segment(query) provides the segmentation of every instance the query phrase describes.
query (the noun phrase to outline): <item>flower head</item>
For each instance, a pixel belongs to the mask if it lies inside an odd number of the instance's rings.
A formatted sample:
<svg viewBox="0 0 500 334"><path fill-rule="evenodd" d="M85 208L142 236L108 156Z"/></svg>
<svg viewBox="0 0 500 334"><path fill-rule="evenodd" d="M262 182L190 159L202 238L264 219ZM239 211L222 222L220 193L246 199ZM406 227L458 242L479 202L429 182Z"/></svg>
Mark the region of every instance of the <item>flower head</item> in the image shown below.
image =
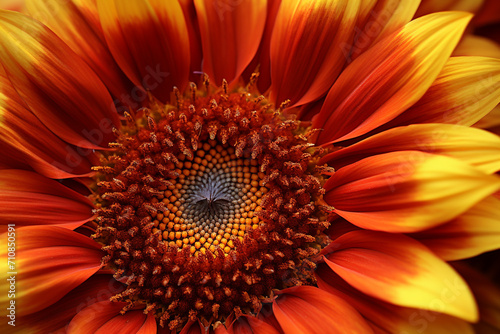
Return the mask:
<svg viewBox="0 0 500 334"><path fill-rule="evenodd" d="M2 243L17 235L15 268L17 317L16 330L40 333L64 330L70 333L111 332L150 333L163 332L370 333L380 331L418 333L423 325L417 320L424 316L436 332L470 332L479 315L471 290L448 261L463 259L498 248L500 137L471 127L500 102L500 60L486 57L450 57L472 15L462 12L440 12L413 19L419 2L299 1L67 1L30 1L25 3L29 15L0 11L0 121L4 154L0 159ZM5 294L0 300L9 304L14 297Z"/></svg>

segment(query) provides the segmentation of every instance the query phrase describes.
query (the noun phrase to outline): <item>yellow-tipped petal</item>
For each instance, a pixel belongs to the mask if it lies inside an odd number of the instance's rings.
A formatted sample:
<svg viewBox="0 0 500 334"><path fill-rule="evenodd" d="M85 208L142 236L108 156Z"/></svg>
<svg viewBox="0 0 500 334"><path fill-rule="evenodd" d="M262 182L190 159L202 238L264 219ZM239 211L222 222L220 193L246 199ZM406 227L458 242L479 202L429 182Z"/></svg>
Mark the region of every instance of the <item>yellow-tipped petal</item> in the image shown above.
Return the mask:
<svg viewBox="0 0 500 334"><path fill-rule="evenodd" d="M370 231L354 231L346 234L336 239L337 250L326 256L325 260L328 266L352 286L370 296L375 297L392 304L429 310L443 313L455 316L471 322L477 321L478 315L477 307L472 294L464 280L447 264L424 246L413 239L403 235Z"/></svg>
<svg viewBox="0 0 500 334"><path fill-rule="evenodd" d="M320 113L313 118L313 126L326 130L319 134L316 143L325 144L357 137L393 119L420 99L438 76L471 18L471 14L460 12L444 12L429 15L412 21L399 30L382 40L355 60L344 70L328 93Z"/></svg>
<svg viewBox="0 0 500 334"><path fill-rule="evenodd" d="M391 122L388 126L405 125L419 123L444 123L466 125L472 125L493 109L500 101L500 59L484 57L465 56L465 57L451 57L438 77L422 98L409 109Z"/></svg>
<svg viewBox="0 0 500 334"><path fill-rule="evenodd" d="M188 83L190 60L190 49L188 32L182 9L178 1L140 0L119 1L115 0L97 1L100 20L108 47L119 66L134 84L143 89L149 91L162 102L170 101L170 94L175 85L182 91ZM135 90L131 92L132 97L139 106L147 97L146 93Z"/></svg>
<svg viewBox="0 0 500 334"><path fill-rule="evenodd" d="M85 62L48 28L39 22L19 13L6 11L0 11L0 60L10 81L24 102L43 124L63 140L80 147L96 149L107 147L107 143L115 139L111 127L119 125L119 119L108 91L100 79Z"/></svg>
<svg viewBox="0 0 500 334"><path fill-rule="evenodd" d="M412 237L419 240L428 247L436 254L447 261L453 261L472 257L482 253L500 248L500 199L491 196L486 198L461 215L450 222L425 231L413 234Z"/></svg>
<svg viewBox="0 0 500 334"><path fill-rule="evenodd" d="M363 228L393 232L415 232L442 224L458 216L486 197L500 190L500 176L486 174L465 163L453 158L416 151L401 151L372 156L339 169L325 184L325 201L335 208L335 212L353 224Z"/></svg>
<svg viewBox="0 0 500 334"><path fill-rule="evenodd" d="M408 126L394 128L374 135L362 141L327 155L322 159L321 163L327 163L336 168L344 166L369 156L385 153L408 150L416 150L429 153L449 156L465 162L486 173L494 173L500 170L500 137L489 132L482 130L463 126L446 124L417 124Z"/></svg>

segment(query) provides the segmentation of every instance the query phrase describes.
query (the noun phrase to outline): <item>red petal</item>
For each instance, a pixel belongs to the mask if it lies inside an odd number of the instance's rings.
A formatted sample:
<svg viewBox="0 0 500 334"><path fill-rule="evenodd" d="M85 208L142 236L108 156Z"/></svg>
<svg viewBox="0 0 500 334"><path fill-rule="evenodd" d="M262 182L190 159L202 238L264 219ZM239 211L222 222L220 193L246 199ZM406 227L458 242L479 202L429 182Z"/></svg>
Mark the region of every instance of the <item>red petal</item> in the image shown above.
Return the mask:
<svg viewBox="0 0 500 334"><path fill-rule="evenodd" d="M346 56L343 52L343 46L352 43L354 35L354 27L359 9L359 1L351 1L343 0L335 1L320 0L312 2L304 2L284 1L281 5L276 20L271 41L270 57L271 61L271 100L278 105L289 98L292 105L300 105L316 100L327 92L341 71L346 61Z"/></svg>
<svg viewBox="0 0 500 334"><path fill-rule="evenodd" d="M102 80L113 96L118 97L122 94L130 92L132 85L131 83L122 72L114 60L106 44L99 22L97 7L94 1L66 1L62 2L57 0L27 0L26 3L27 10L32 17L43 23L52 30L77 54L92 68Z"/></svg>
<svg viewBox="0 0 500 334"><path fill-rule="evenodd" d="M327 333L332 334L339 333L372 333L371 329L357 311L346 302L338 297L317 288L309 286L300 286L279 291L278 296L273 302L273 310L276 317L285 333L289 334L316 333Z"/></svg>
<svg viewBox="0 0 500 334"><path fill-rule="evenodd" d="M103 254L100 250L100 245L89 238L70 230L54 226L31 226L18 228L15 230L16 246L15 265L11 268L2 271L8 275L15 275L8 272L16 271L16 302L18 315L27 315L41 310L55 303L70 291L82 283L99 270ZM2 258L7 259L7 235L3 234L0 242L4 243L1 248ZM1 283L3 291L7 291L8 280L2 278ZM0 301L3 305L8 302L6 294L0 297Z"/></svg>
<svg viewBox="0 0 500 334"><path fill-rule="evenodd" d="M203 71L219 86L224 78L230 83L238 79L254 56L261 40L266 20L267 4L265 0L241 1L228 1L194 0L198 16L203 50Z"/></svg>
<svg viewBox="0 0 500 334"><path fill-rule="evenodd" d="M17 170L0 170L0 207L2 207L0 214L1 227L0 231L4 232L7 228L7 224L14 224L18 227L25 225L52 225L64 227L70 229L74 229L91 219L93 215L92 210L93 206L87 198L55 181L44 177L36 173L27 171Z"/></svg>
<svg viewBox="0 0 500 334"><path fill-rule="evenodd" d="M451 12L432 14L415 20L379 42L350 64L342 73L329 92L321 111L313 120L313 127L325 129L317 138L318 145L354 138L370 131L394 118L420 99L436 78L448 59L471 17L469 13Z"/></svg>
<svg viewBox="0 0 500 334"><path fill-rule="evenodd" d="M318 287L343 299L360 312L369 322L376 333L395 333L418 334L422 333L435 334L453 334L457 333L466 334L474 334L472 327L466 322L460 319L440 313L419 309L400 307L366 295L350 286L329 268L325 264L321 264L314 273L318 281Z"/></svg>
<svg viewBox="0 0 500 334"><path fill-rule="evenodd" d="M50 30L37 21L18 13L5 11L0 14L0 28L3 32L0 45L0 59L12 84L26 104L42 123L53 132L64 140L79 147L90 148L107 147L107 143L115 139L112 133L112 126L118 126L119 122L112 100L105 87L95 73L61 40Z"/></svg>
<svg viewBox="0 0 500 334"><path fill-rule="evenodd" d="M90 173L91 164L87 158L93 155L92 150L76 148L61 140L42 124L38 118L29 111L7 78L0 74L0 94L2 98L0 102L0 112L1 116L0 125L2 132L0 139L3 154L0 158L0 162L12 167L27 169L31 168L46 176L59 179L86 175Z"/></svg>
<svg viewBox="0 0 500 334"><path fill-rule="evenodd" d="M459 317L468 321L477 321L477 311L474 299L467 285L454 270L425 247L413 239L403 235L371 231L352 231L338 238L334 242L338 245L337 250L326 256L325 261L331 269L352 286L366 294L396 305L419 308L440 312Z"/></svg>
<svg viewBox="0 0 500 334"><path fill-rule="evenodd" d="M163 102L170 101L170 94L174 86L182 90L187 86L188 81L190 60L189 37L182 9L178 1L142 0L119 1L113 0L98 0L98 10L105 37L110 50L116 61L123 71L137 87L130 91L131 107L135 108L148 98L144 90L149 90L156 97Z"/></svg>
<svg viewBox="0 0 500 334"><path fill-rule="evenodd" d="M426 229L446 222L461 214L481 200L500 189L500 178L494 175L488 175L458 160L452 158L415 151L400 151L372 156L340 169L327 181L324 187L326 191L324 198L327 203L335 208L335 212L353 224L363 228L395 232L413 232Z"/></svg>
<svg viewBox="0 0 500 334"><path fill-rule="evenodd" d="M451 261L473 257L482 253L500 248L500 200L493 196L489 196L455 219L447 223L428 230L413 234L412 237L417 239L432 250L436 254L447 261Z"/></svg>

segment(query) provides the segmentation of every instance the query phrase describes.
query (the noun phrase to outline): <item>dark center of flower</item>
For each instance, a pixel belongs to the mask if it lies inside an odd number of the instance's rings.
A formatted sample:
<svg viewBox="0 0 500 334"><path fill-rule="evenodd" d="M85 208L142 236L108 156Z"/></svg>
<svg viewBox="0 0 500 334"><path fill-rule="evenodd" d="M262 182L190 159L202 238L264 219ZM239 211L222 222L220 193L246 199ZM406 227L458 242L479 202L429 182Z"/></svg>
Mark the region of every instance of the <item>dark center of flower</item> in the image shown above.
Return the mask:
<svg viewBox="0 0 500 334"><path fill-rule="evenodd" d="M200 92L193 84L189 97L182 97L177 92L175 102L165 105L155 103L131 115L126 113L122 127L116 131L117 141L109 145L115 150L102 152L102 165L96 167L96 191L93 197L96 208L98 230L94 236L107 254L102 263L115 271L115 277L126 285L126 290L111 299L128 303L123 311L133 308L141 308L157 317L161 325L167 325L172 330L178 330L189 320L199 320L206 325L224 320L231 314L257 314L264 303L269 302L277 289L304 284L314 284L314 257L329 241L322 231L329 225L322 209L322 169L315 165L322 152L308 142L308 132L299 122L273 108L263 97L256 97L245 91L228 94L226 88L216 92Z"/></svg>

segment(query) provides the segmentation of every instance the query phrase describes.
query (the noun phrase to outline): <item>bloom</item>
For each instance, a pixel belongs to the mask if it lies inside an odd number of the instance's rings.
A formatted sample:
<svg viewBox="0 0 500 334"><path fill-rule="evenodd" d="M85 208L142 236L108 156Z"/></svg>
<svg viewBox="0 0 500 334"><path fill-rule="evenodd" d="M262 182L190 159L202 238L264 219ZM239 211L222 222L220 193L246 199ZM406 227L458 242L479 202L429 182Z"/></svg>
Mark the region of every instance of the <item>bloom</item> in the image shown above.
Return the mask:
<svg viewBox="0 0 500 334"><path fill-rule="evenodd" d="M423 315L434 317L423 324L441 332L466 333L479 315L472 294L462 277L445 261L463 259L499 247L498 224L500 137L470 127L500 102L500 60L486 57L450 57L472 15L461 12L440 12L412 20L418 2L375 2L361 6L358 1L147 1L26 2L27 10L43 23L18 13L0 11L1 97L4 156L0 159L4 231L16 233L16 303L19 331L116 332L216 332L355 333L421 331ZM5 293L1 303L11 302ZM7 279L0 283L10 289Z"/></svg>

